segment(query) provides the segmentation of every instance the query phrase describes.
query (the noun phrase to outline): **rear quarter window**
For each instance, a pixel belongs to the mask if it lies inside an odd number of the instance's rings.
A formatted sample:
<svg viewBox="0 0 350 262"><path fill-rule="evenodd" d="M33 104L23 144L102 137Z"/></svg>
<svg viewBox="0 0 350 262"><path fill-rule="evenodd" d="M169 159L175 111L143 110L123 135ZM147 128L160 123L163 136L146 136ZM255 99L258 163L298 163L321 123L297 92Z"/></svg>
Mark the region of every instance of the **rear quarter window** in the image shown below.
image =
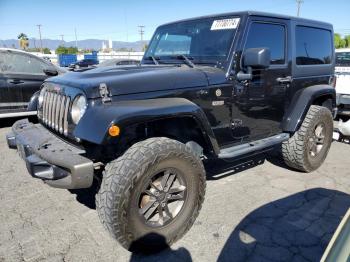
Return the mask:
<svg viewBox="0 0 350 262"><path fill-rule="evenodd" d="M304 26L296 26L296 65L307 65L328 64L332 64L332 35L331 31L324 29L317 28Z"/></svg>

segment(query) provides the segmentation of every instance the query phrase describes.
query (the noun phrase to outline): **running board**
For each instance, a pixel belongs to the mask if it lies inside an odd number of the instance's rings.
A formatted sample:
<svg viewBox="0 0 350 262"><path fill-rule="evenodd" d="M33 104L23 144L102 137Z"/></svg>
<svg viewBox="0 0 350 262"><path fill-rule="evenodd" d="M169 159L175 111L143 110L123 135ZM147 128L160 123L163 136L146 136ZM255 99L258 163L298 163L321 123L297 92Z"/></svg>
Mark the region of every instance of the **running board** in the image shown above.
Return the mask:
<svg viewBox="0 0 350 262"><path fill-rule="evenodd" d="M240 145L227 148L220 150L218 157L222 159L230 158L234 158L238 156L247 154L256 151L270 147L281 143L289 139L290 135L287 133L283 133L278 135L277 135L267 138L248 143Z"/></svg>

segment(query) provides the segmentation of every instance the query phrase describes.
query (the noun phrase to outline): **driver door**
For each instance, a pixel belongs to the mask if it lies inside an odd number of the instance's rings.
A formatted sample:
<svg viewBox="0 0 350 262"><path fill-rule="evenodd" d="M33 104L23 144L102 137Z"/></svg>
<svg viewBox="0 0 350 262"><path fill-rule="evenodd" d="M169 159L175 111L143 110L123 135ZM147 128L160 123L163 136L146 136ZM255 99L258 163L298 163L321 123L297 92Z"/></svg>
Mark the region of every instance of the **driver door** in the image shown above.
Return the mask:
<svg viewBox="0 0 350 262"><path fill-rule="evenodd" d="M251 48L269 48L271 55L270 67L266 69L253 69L253 79L234 83L234 104L232 112L232 122L234 137L241 142L247 142L261 139L281 133L281 124L287 102L286 95L289 91L291 78L291 68L287 44L289 37L288 31L289 21L281 19L272 19L252 17L248 24L248 29L241 48L243 54L246 49Z"/></svg>

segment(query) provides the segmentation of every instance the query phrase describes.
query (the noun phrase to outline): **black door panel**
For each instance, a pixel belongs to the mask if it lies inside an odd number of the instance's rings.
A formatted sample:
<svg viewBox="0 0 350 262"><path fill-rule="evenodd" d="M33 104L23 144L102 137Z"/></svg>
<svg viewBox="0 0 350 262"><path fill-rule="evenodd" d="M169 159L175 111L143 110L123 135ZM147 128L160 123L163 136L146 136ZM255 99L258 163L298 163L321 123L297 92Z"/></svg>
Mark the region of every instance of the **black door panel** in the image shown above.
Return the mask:
<svg viewBox="0 0 350 262"><path fill-rule="evenodd" d="M0 83L0 93L1 91L0 100L0 107L1 113L8 112L14 112L23 108L27 105L23 104L22 97L21 84L22 80L18 78L8 78L8 76L4 74L1 78Z"/></svg>
<svg viewBox="0 0 350 262"><path fill-rule="evenodd" d="M12 97L13 102L17 102L22 104L25 103L29 102L30 99L35 92L39 90L41 85L43 81L48 77L44 75L36 75L14 74L7 74L7 82L9 90L10 93L14 95Z"/></svg>
<svg viewBox="0 0 350 262"><path fill-rule="evenodd" d="M232 114L233 132L237 142L245 142L259 139L277 134L281 132L281 124L284 114L286 105L288 101L285 101L286 95L289 91L291 82L291 77L290 55L287 49L287 43L289 38L289 22L281 19L257 18L250 18L248 25L248 29L241 47L241 54L244 54L244 50L248 48L269 48L271 53L271 64L269 68L265 69L253 69L253 76L251 80L243 81L235 81L234 86L234 104ZM244 67L239 70L246 70Z"/></svg>

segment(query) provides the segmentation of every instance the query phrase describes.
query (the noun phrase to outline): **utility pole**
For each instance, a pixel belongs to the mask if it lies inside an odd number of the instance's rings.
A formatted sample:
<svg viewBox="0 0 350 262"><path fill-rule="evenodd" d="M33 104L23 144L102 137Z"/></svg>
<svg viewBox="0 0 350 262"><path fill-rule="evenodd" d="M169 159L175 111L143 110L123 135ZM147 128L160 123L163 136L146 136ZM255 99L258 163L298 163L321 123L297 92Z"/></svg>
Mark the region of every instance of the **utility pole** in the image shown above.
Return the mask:
<svg viewBox="0 0 350 262"><path fill-rule="evenodd" d="M63 47L64 45L64 35L63 34L59 35L61 36L61 43Z"/></svg>
<svg viewBox="0 0 350 262"><path fill-rule="evenodd" d="M40 43L40 52L43 53L42 42L41 27L43 25L39 24L37 26L39 31Z"/></svg>
<svg viewBox="0 0 350 262"><path fill-rule="evenodd" d="M143 36L145 31L144 30L145 26L141 25L139 26L137 27L139 27L139 31L141 39L142 42L143 40Z"/></svg>
<svg viewBox="0 0 350 262"><path fill-rule="evenodd" d="M77 35L77 31L75 27L75 43L77 50L78 48Z"/></svg>
<svg viewBox="0 0 350 262"><path fill-rule="evenodd" d="M297 4L297 14L298 18L300 16L300 12L301 4L305 1L301 0L296 0Z"/></svg>

